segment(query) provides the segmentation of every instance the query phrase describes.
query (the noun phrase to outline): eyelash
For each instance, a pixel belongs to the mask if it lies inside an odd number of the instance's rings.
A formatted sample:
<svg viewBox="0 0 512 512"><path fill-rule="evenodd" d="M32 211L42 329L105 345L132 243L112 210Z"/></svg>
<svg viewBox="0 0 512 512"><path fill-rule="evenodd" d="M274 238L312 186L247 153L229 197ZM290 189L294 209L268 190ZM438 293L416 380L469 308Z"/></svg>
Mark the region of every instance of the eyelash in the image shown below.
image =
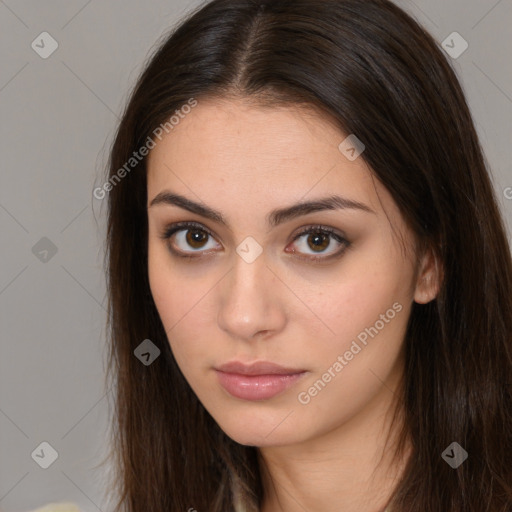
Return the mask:
<svg viewBox="0 0 512 512"><path fill-rule="evenodd" d="M294 237L292 242L294 242L306 234L316 234L327 235L331 237L343 246L342 249L328 256L297 256L301 259L309 261L326 261L341 256L350 245L350 243L332 228L320 225L312 225L301 229ZM167 241L176 233L180 231L186 231L190 229L196 229L204 232L210 237L215 238L212 232L200 223L186 221L173 224L166 227L160 238ZM186 259L191 260L203 257L201 256L181 253L173 249L170 249L173 254ZM300 254L294 251L293 254Z"/></svg>

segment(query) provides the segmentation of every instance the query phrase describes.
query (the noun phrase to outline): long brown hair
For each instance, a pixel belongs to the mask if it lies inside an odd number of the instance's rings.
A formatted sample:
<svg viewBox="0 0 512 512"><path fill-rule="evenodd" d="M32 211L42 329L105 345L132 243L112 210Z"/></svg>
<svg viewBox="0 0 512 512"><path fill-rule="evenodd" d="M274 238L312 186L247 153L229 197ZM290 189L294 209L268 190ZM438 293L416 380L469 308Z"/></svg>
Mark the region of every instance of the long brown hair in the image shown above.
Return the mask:
<svg viewBox="0 0 512 512"><path fill-rule="evenodd" d="M344 134L355 134L367 147L362 156L393 197L422 247L431 248L442 266L444 277L437 299L425 305L414 304L405 339L406 367L401 390L404 424L400 439L411 438L413 450L391 503L396 512L510 512L512 505L512 261L505 231L469 109L454 71L432 37L408 15L387 0L213 0L189 16L154 52L136 84L123 115L111 151L108 175L108 226L106 263L109 298L109 345L107 383L115 388L111 457L115 468L111 484L116 493L116 509L128 512L176 512L194 509L200 512L258 511L262 503L263 489L256 448L239 445L224 434L199 401L177 367L151 294L148 280L146 158L127 164L134 152L145 145L156 129L192 98L243 96L257 102L313 106L335 121ZM453 470L440 455L454 441L469 453L467 461ZM133 353L144 339L150 339L162 353L147 367ZM243 506L235 506L235 493Z"/></svg>

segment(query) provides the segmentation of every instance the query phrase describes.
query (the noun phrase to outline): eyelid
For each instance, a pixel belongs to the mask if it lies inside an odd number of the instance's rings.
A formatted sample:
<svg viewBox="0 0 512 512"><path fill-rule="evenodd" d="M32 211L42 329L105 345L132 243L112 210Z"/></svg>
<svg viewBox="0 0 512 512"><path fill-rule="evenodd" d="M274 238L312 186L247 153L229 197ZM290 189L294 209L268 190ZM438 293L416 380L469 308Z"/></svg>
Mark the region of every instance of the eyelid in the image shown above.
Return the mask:
<svg viewBox="0 0 512 512"><path fill-rule="evenodd" d="M207 227L200 223L195 221L183 221L181 222L177 222L169 225L164 228L163 232L159 237L163 239L167 239L171 236L178 231L193 228L199 229L206 232L209 235L215 238L215 236Z"/></svg>
<svg viewBox="0 0 512 512"><path fill-rule="evenodd" d="M328 226L317 224L309 224L297 229L296 232L293 236L293 240L295 240L302 235L307 233L316 231L330 234L346 241L344 233L334 228Z"/></svg>
<svg viewBox="0 0 512 512"><path fill-rule="evenodd" d="M341 248L331 254L321 255L325 253L318 253L318 256L312 255L308 255L304 256L303 253L296 251L292 251L298 258L307 261L322 262L326 262L341 256L350 246L351 244L342 232L334 228L327 226L316 224L318 225L308 225L301 228L293 236L293 242L305 235L311 233L319 233L326 234L332 238L334 238L337 243L341 245Z"/></svg>
<svg viewBox="0 0 512 512"><path fill-rule="evenodd" d="M175 223L166 226L160 236L161 239L168 241L175 234L181 231L186 231L191 229L195 229L206 232L207 235L216 240L215 235L207 227L200 223L195 221L183 221ZM168 243L170 252L179 257L191 260L205 257L212 251L193 251L187 252L175 249Z"/></svg>
<svg viewBox="0 0 512 512"><path fill-rule="evenodd" d="M326 261L341 255L351 244L342 232L332 227L321 225L313 225L309 224L298 228L292 236L292 243L302 236L312 232L320 232L330 236L343 246L340 250L326 256L321 255L317 256L312 255L300 256L302 253L295 251L290 251L300 259L308 261ZM181 221L169 225L164 228L163 232L159 237L164 240L169 240L175 233L189 229L197 229L203 231L216 240L216 235L202 223L195 221ZM200 258L205 254L207 254L211 251L191 251L190 253L182 252L171 249L174 254L189 259Z"/></svg>

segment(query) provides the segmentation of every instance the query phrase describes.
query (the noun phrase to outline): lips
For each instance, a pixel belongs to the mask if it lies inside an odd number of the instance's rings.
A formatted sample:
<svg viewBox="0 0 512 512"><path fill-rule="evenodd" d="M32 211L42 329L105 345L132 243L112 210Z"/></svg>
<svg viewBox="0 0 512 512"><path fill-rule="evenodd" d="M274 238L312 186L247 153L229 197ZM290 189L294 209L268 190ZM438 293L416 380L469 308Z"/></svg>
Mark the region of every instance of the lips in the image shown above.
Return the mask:
<svg viewBox="0 0 512 512"><path fill-rule="evenodd" d="M246 364L237 361L229 362L220 366L216 370L228 373L244 375L290 375L302 373L306 370L300 369L294 369L285 367L269 362L255 362L250 364Z"/></svg>
<svg viewBox="0 0 512 512"><path fill-rule="evenodd" d="M269 362L258 362L247 364L235 361L227 363L215 368L221 386L232 396L243 400L256 401L266 400L274 397L288 389L305 375L308 371L301 369L295 369L282 366Z"/></svg>

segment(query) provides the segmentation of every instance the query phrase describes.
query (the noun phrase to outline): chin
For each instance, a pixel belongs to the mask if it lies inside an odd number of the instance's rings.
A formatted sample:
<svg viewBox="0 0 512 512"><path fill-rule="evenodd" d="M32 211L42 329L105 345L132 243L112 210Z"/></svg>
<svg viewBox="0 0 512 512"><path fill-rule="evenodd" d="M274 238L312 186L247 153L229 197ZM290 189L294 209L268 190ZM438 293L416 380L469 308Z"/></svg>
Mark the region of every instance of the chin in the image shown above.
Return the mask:
<svg viewBox="0 0 512 512"><path fill-rule="evenodd" d="M234 441L245 446L254 446L259 447L285 445L300 442L305 434L294 424L288 423L287 414L290 418L295 414L289 410L279 410L271 414L257 413L249 415L244 415L240 413L235 413L229 418L225 418L225 410L221 417L213 417L223 432ZM237 417L237 421L233 421L233 416Z"/></svg>

